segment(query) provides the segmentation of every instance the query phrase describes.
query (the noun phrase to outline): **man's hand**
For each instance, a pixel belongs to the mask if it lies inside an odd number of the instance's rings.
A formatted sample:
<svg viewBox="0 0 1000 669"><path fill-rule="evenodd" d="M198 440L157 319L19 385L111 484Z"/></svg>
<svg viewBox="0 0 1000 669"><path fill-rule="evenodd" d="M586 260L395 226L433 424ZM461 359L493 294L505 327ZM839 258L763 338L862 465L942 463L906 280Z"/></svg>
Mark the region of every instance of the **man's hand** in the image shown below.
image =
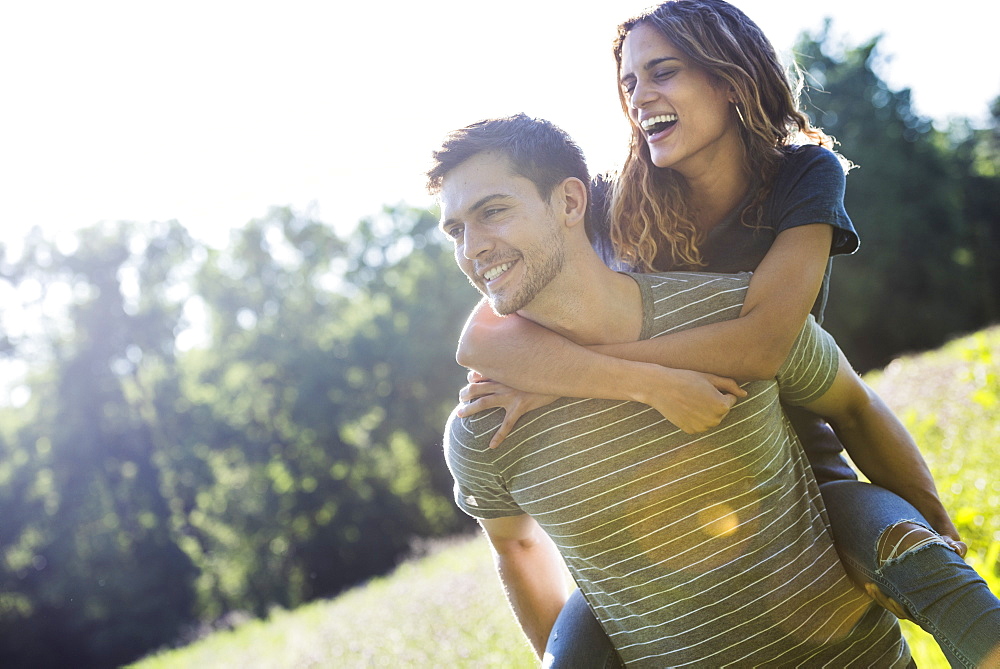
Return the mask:
<svg viewBox="0 0 1000 669"><path fill-rule="evenodd" d="M885 595L875 583L865 583L865 592L880 605L901 620L911 620L909 615L897 601Z"/></svg>
<svg viewBox="0 0 1000 669"><path fill-rule="evenodd" d="M740 387L735 380L704 373L666 368L654 365L647 365L647 373L636 379L635 399L654 408L669 421L686 433L693 434L708 430L720 424L738 400L746 396L747 392Z"/></svg>
<svg viewBox="0 0 1000 669"><path fill-rule="evenodd" d="M490 441L489 448L497 448L510 433L521 416L535 409L549 404L559 398L555 396L541 395L519 391L484 377L477 372L471 370L468 374L468 385L462 388L459 394L459 398L462 405L457 412L459 416L464 417L489 409L499 407L504 409L505 415L503 422Z"/></svg>

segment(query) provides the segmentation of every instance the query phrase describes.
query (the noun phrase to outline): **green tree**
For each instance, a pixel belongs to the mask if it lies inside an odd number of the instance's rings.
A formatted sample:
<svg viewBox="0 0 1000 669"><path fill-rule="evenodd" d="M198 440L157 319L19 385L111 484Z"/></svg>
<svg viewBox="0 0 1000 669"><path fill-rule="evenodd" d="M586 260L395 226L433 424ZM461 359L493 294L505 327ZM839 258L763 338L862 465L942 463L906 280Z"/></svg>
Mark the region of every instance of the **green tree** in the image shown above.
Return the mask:
<svg viewBox="0 0 1000 669"><path fill-rule="evenodd" d="M835 261L827 324L853 361L863 370L882 365L901 352L932 348L951 336L988 323L979 291L969 290L984 273L976 247L984 232L969 219L969 189L981 192L981 184L970 183L968 172L952 151L948 137L913 110L909 90L893 91L872 70L879 57L877 38L837 56L829 53L827 29L817 37L805 37L797 47L799 62L816 88L807 95L810 117L840 142L839 150L858 167L848 175L846 206L863 239L860 253ZM975 205L978 216L996 221L996 198Z"/></svg>
<svg viewBox="0 0 1000 669"><path fill-rule="evenodd" d="M432 236L434 221L427 212L397 209L363 223L349 241L339 240L328 226L286 209L277 209L239 230L227 252L213 252L198 275L197 288L210 319L210 340L204 351L194 352L185 366L185 423L199 427L177 437L208 466L211 481L176 493L185 503L187 547L201 568L205 610L214 615L239 607L262 613L271 605L291 606L332 592L391 567L415 537L452 532L460 522L451 502L440 447L442 426L463 375L453 360L453 341L475 295L454 278L446 248Z"/></svg>
<svg viewBox="0 0 1000 669"><path fill-rule="evenodd" d="M949 134L950 148L961 174L961 212L966 225L967 241L960 259L974 268L974 282L966 290L979 298L978 309L982 323L995 323L1000 321L1000 258L996 252L1000 245L1000 96L991 104L991 122L987 128L979 129L971 127L967 120L956 122Z"/></svg>
<svg viewBox="0 0 1000 669"><path fill-rule="evenodd" d="M0 624L0 657L7 666L104 666L124 662L153 646L170 641L193 614L195 571L171 531L169 502L163 495L158 453L161 446L137 400L148 380L140 370L174 367L173 333L180 319L180 307L164 295L195 245L178 224L164 224L150 236L132 225L96 226L80 235L78 248L70 255L35 234L19 263L6 264L8 280L16 285L34 284L49 309L58 304L53 295L67 297L68 318L44 346L26 339L12 344L35 363L47 363L29 381L32 396L17 427L4 440L4 460L15 464L0 476L3 525Z"/></svg>
<svg viewBox="0 0 1000 669"><path fill-rule="evenodd" d="M362 223L350 240L339 239L329 226L282 208L239 229L226 250L205 249L175 224L97 226L81 233L71 252L35 233L20 260L0 262L1 280L37 297L37 313L62 304L66 313L48 318L45 333L9 337L8 354L33 361L28 404L0 415L0 549L0 657L8 664L39 666L105 666L119 663L176 638L185 624L244 608L258 614L336 591L391 568L415 538L451 533L469 523L454 508L440 446L443 424L464 375L453 359L454 341L476 294L463 283L431 213L398 207Z"/></svg>

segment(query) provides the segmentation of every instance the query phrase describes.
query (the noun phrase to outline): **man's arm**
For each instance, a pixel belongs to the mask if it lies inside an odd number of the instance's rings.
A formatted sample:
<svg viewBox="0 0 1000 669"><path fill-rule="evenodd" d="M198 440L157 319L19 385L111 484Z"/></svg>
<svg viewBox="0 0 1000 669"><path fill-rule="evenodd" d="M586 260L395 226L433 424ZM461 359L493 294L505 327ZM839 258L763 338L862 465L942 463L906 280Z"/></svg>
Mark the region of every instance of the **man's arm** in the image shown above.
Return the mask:
<svg viewBox="0 0 1000 669"><path fill-rule="evenodd" d="M957 541L961 538L940 501L933 478L915 442L894 414L870 387L859 377L842 352L838 348L839 362L837 374L830 388L820 397L804 405L808 409L826 418L832 426L854 462L871 482L895 493L912 504L931 524L936 531Z"/></svg>
<svg viewBox="0 0 1000 669"><path fill-rule="evenodd" d="M532 517L525 515L480 520L493 549L497 569L510 605L521 627L539 658L543 655L550 631L569 594L563 561L552 541Z"/></svg>

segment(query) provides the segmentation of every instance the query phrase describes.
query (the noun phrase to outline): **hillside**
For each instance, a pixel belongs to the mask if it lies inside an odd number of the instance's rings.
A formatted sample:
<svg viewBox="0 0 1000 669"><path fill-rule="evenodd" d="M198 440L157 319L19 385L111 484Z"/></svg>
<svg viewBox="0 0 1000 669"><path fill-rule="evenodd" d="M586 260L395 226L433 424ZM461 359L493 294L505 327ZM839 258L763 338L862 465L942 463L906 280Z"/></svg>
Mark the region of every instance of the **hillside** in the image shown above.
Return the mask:
<svg viewBox="0 0 1000 669"><path fill-rule="evenodd" d="M232 630L216 632L189 646L155 656L133 665L136 669L226 668L381 667L533 667L534 661L507 608L484 539L475 535L433 545L426 555L407 562L390 575L344 593L335 599L317 602L290 612L276 609L267 621L248 621ZM941 495L970 547L970 560L989 581L994 592L1000 592L1000 576L996 569L1000 555L1000 478L995 444L1000 443L1000 423L995 417L1000 398L1000 328L993 328L951 342L937 351L898 359L883 370L865 377L901 418L922 447L937 479ZM933 641L916 627L903 625L920 667L948 667Z"/></svg>

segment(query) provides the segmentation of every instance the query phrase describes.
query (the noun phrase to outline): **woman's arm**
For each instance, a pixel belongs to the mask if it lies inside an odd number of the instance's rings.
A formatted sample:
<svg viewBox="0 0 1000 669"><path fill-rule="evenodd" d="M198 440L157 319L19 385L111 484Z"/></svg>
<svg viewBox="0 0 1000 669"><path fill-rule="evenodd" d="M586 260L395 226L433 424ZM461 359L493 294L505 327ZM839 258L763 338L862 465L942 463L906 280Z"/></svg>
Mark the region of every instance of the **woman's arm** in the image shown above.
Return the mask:
<svg viewBox="0 0 1000 669"><path fill-rule="evenodd" d="M934 480L915 442L898 419L871 388L861 380L841 351L837 375L829 390L822 396L804 407L827 419L855 463L871 482L895 493L913 505L930 523L937 532L958 543L960 536L940 501Z"/></svg>
<svg viewBox="0 0 1000 669"><path fill-rule="evenodd" d="M495 447L507 435L518 417L561 396L634 401L652 406L681 430L690 433L700 432L718 425L738 398L747 394L732 379L686 370L668 368L654 364L620 359L594 352L528 320L515 315L497 317L485 303L481 303L467 325L462 337L474 336L494 347L490 352L493 360L508 360L512 377L524 376L536 388L533 392L543 398L525 398L503 381L490 380L488 374L508 375L500 366L495 369L487 365L486 371L478 370L460 396L465 405L458 413L467 415L498 406L505 407L508 416L490 444ZM603 379L601 386L575 383L581 375ZM557 378L543 378L548 373ZM539 375L539 370L552 369Z"/></svg>
<svg viewBox="0 0 1000 669"><path fill-rule="evenodd" d="M760 380L773 378L785 360L818 295L827 266L832 239L832 227L824 223L791 228L780 233L752 276L741 314L739 318L687 330L653 340L628 344L595 347L598 352L618 357L729 376L741 380Z"/></svg>
<svg viewBox="0 0 1000 669"><path fill-rule="evenodd" d="M772 378L788 354L818 294L829 256L833 228L825 223L793 228L780 233L751 279L740 318L634 343L585 348L518 316L497 317L484 303L470 317L459 343L457 362L509 387L545 395L615 399L635 399L627 390L637 386L641 368L634 363L652 363L667 368L684 369L749 380Z"/></svg>

